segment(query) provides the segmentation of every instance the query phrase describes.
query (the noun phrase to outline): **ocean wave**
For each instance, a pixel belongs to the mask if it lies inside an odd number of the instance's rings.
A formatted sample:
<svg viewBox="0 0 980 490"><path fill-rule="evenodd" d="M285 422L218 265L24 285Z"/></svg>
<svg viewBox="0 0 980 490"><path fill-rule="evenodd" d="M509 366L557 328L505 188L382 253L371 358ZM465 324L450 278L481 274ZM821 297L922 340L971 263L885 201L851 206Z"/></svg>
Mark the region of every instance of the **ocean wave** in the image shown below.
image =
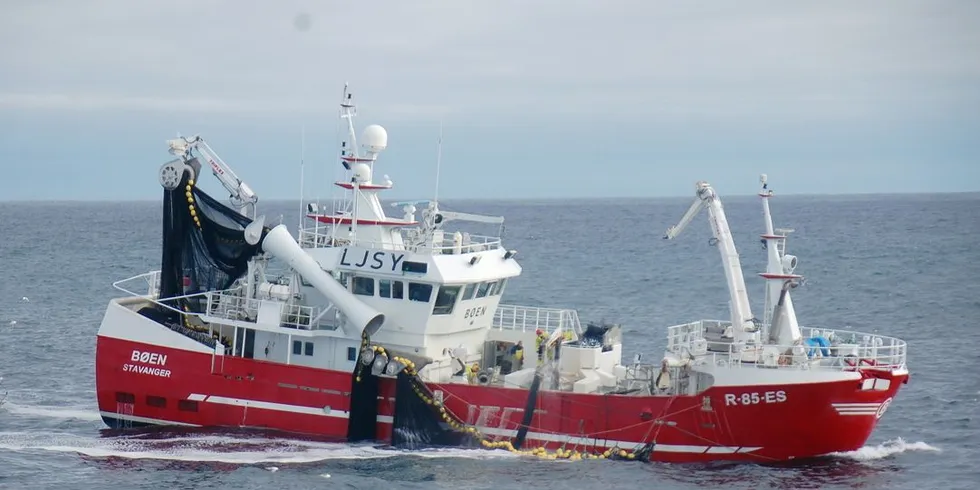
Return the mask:
<svg viewBox="0 0 980 490"><path fill-rule="evenodd" d="M64 433L0 432L0 450L20 452L39 452L74 453L93 458L120 458L136 460L154 460L242 464L297 464L349 459L374 459L399 457L492 459L518 457L511 453L481 449L437 448L423 450L405 451L384 447L260 437L246 437L215 435L186 436L165 438L148 438L137 436L93 438Z"/></svg>
<svg viewBox="0 0 980 490"><path fill-rule="evenodd" d="M861 461L867 461L878 460L890 457L894 455L909 452L918 452L922 451L935 452L940 452L941 449L921 441L910 443L899 437L873 446L865 446L857 450L831 454L834 456L843 457Z"/></svg>

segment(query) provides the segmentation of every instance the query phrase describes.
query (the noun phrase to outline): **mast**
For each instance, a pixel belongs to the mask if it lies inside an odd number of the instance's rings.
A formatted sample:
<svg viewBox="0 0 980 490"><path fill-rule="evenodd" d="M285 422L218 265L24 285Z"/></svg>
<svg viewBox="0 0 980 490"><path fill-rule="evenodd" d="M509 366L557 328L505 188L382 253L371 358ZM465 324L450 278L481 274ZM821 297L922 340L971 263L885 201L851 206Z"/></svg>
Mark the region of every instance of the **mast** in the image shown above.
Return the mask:
<svg viewBox="0 0 980 490"><path fill-rule="evenodd" d="M373 180L373 171L378 157L387 147L387 131L378 124L368 124L358 138L353 120L356 114L356 108L346 84L340 105L339 121L346 126L346 135L338 135L340 140L339 160L343 170L343 176L332 183L346 190L340 197L333 200L334 205L331 213L314 210L307 217L330 227L328 247L339 243L356 245L359 240L363 240L362 244L371 248L402 246L401 227L416 225L414 221L388 218L384 213L378 193L392 188L392 182L385 174L379 183Z"/></svg>
<svg viewBox="0 0 980 490"><path fill-rule="evenodd" d="M356 114L356 107L353 102L352 95L349 91L349 85L345 82L343 97L340 106L342 120L346 120L347 130L347 136L341 143L341 161L345 170L351 171L351 163L359 161L354 124L353 120ZM351 184L350 193L344 192L345 199L341 201L341 212L348 212L353 216L357 216L357 206L356 202L357 184L353 179L348 179ZM353 243L356 239L356 223L353 219L350 225L350 238ZM336 231L339 227L335 224L333 228L333 238L339 238ZM343 174L348 177L349 172Z"/></svg>
<svg viewBox="0 0 980 490"><path fill-rule="evenodd" d="M299 221L297 232L302 229L303 225L305 194L305 186L304 182L305 172L305 124L301 126L301 147L300 170L300 197L299 202L300 212L298 217Z"/></svg>
<svg viewBox="0 0 980 490"><path fill-rule="evenodd" d="M440 120L439 137L437 145L437 159L436 164L435 185L434 196L433 201L438 203L438 196L440 179L441 163L441 157L443 137L443 124Z"/></svg>
<svg viewBox="0 0 980 490"><path fill-rule="evenodd" d="M793 230L775 230L772 221L769 202L774 193L768 186L766 174L762 174L759 179L762 186L758 195L762 202L765 232L761 237L767 252L767 271L759 275L767 280L763 323L765 329L764 338L781 345L791 344L801 337L800 330L789 290L797 285L802 276L793 273L798 262L795 256L785 254L786 234Z"/></svg>

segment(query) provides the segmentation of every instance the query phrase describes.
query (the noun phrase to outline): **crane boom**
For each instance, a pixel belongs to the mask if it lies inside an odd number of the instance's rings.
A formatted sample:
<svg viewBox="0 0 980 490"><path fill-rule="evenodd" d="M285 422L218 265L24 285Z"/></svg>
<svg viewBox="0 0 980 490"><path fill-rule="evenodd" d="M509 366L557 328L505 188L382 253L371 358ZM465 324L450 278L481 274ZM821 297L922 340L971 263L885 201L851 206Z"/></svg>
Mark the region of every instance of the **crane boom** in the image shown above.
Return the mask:
<svg viewBox="0 0 980 490"><path fill-rule="evenodd" d="M698 197L692 204L682 217L678 224L673 226L668 229L663 239L672 239L679 235L698 214L705 206L703 201Z"/></svg>
<svg viewBox="0 0 980 490"><path fill-rule="evenodd" d="M667 230L664 239L673 239L679 235L703 208L708 210L713 236L720 251L730 296L731 319L736 338L744 341L747 332L753 332L757 328L752 314L739 258L721 201L708 182L700 181L696 183L696 199L678 223Z"/></svg>
<svg viewBox="0 0 980 490"><path fill-rule="evenodd" d="M193 149L201 154L208 163L216 177L230 194L229 198L233 206L242 214L251 218L255 217L255 209L258 198L248 185L237 176L234 172L198 134L190 138L180 137L168 141L170 153L181 158L186 162L194 158Z"/></svg>

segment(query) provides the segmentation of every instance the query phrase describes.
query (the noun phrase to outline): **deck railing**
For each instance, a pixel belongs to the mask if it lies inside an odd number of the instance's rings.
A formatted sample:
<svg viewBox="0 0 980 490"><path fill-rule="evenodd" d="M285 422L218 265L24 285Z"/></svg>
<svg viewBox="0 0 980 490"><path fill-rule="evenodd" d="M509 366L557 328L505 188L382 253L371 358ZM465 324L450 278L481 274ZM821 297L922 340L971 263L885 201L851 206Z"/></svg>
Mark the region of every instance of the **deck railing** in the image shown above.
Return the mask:
<svg viewBox="0 0 980 490"><path fill-rule="evenodd" d="M158 295L161 270L156 270L116 281L112 284L114 288L135 297L150 298L154 298ZM140 293L133 290L145 289L147 293Z"/></svg>
<svg viewBox="0 0 980 490"><path fill-rule="evenodd" d="M526 332L533 332L540 329L549 334L559 329L581 334L581 327L578 315L576 310L566 309L546 308L500 304L495 311L492 323L492 328L500 330L508 330Z"/></svg>
<svg viewBox="0 0 980 490"><path fill-rule="evenodd" d="M444 233L442 238L434 241L431 245L427 244L416 246L410 246L406 244L395 244L356 238L352 240L334 236L328 227L305 227L300 229L298 241L303 248L319 248L349 246L353 246L383 250L392 250L434 254L458 254L497 249L502 248L502 241L501 237L478 235L464 234L462 242L457 246L452 233Z"/></svg>
<svg viewBox="0 0 980 490"><path fill-rule="evenodd" d="M907 343L901 339L872 333L847 330L800 327L803 336L800 342L790 345L756 345L730 341L711 340L705 336L705 332L720 333L731 323L717 320L702 320L695 322L669 327L667 335L667 350L676 354L705 358L717 365L795 369L895 369L905 368L907 360ZM709 342L715 346L728 343L726 350L708 349Z"/></svg>
<svg viewBox="0 0 980 490"><path fill-rule="evenodd" d="M207 316L230 320L256 322L262 300L242 296L229 291L207 292ZM313 330L323 317L323 308L289 303L285 303L281 312L279 326L304 330Z"/></svg>
<svg viewBox="0 0 980 490"><path fill-rule="evenodd" d="M152 271L112 283L115 288L132 296L145 299L159 306L184 315L200 317L205 316L221 319L239 321L256 322L261 300L253 298L245 298L240 287L219 291L212 291L165 298L159 298L160 271ZM321 329L334 329L337 321L335 308L331 307L326 308L287 303L283 307L279 326L304 330ZM206 304L204 311L199 313L183 311L166 303L178 299L198 299ZM130 284L140 282L146 283L147 293L133 291L139 288Z"/></svg>

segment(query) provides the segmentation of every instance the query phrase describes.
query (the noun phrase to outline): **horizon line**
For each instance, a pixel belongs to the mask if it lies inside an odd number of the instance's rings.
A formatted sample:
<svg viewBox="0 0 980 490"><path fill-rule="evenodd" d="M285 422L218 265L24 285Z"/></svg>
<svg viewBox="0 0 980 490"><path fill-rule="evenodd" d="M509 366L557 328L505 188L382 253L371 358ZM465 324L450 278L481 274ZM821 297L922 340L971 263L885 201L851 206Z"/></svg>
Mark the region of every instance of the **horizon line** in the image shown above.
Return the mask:
<svg viewBox="0 0 980 490"><path fill-rule="evenodd" d="M539 197L441 197L439 201L500 202L535 201L559 201L568 200L591 201L618 200L659 199L675 199L692 197L687 194L653 196L649 195L593 196L581 197L570 196L562 197L553 196ZM980 194L980 190L974 191L918 191L843 193L776 193L773 197L824 197L897 196L950 195L961 195ZM88 204L107 203L140 203L159 202L157 198L119 199L7 199L0 198L0 203L84 203ZM293 197L283 198L278 197L264 199L259 202L316 202L324 200L333 200L332 196L321 196L316 199L298 198ZM725 199L737 198L758 197L758 193L751 194L729 194ZM401 197L394 197L381 200L399 201L413 198Z"/></svg>

